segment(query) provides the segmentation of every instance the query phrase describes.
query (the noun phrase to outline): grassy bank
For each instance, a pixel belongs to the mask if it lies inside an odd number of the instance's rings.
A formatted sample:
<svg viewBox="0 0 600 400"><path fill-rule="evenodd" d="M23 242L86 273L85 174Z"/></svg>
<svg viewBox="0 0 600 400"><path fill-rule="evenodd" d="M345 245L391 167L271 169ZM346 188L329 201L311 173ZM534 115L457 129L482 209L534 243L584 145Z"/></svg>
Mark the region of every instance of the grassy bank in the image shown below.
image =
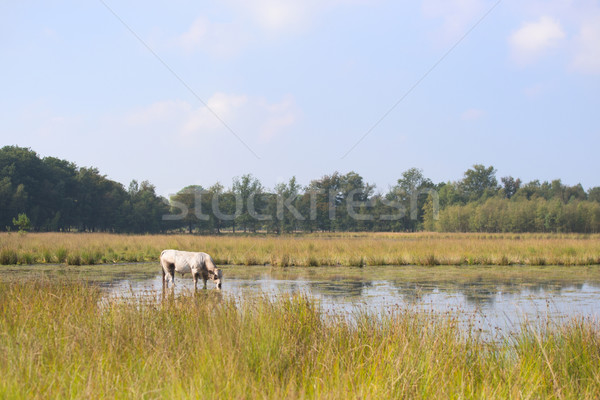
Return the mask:
<svg viewBox="0 0 600 400"><path fill-rule="evenodd" d="M211 236L171 235L121 235L98 233L29 233L24 235L0 233L0 265L19 264L65 263L71 265L87 265L103 263L156 261L161 251L166 248L195 251L204 251L210 253L218 264L241 265L268 264L278 266L304 265L309 266L340 265L355 266L370 265L600 265L600 235L554 234L473 234L401 233L321 234L294 236L235 236L231 235Z"/></svg>
<svg viewBox="0 0 600 400"><path fill-rule="evenodd" d="M471 234L404 233L318 234L295 236L234 236L230 235L212 236L170 235L121 235L98 233L31 233L23 235L2 233L0 237L0 264L22 264L65 263L71 265L88 265L102 263L156 261L163 248L209 252L218 264L245 265L268 264L279 266L303 265L307 266L338 265L356 266L369 265L591 265L600 264L600 235L554 234Z"/></svg>
<svg viewBox="0 0 600 400"><path fill-rule="evenodd" d="M356 323L323 315L317 304L305 297L247 300L242 307L212 291L162 300L146 300L137 303L103 299L99 289L79 283L60 284L55 281L32 281L27 283L0 283L0 398L395 398L600 398L600 328L597 323L575 319L566 325L531 328L501 343L486 343L476 335L461 331L454 317L401 310L381 316L356 315Z"/></svg>

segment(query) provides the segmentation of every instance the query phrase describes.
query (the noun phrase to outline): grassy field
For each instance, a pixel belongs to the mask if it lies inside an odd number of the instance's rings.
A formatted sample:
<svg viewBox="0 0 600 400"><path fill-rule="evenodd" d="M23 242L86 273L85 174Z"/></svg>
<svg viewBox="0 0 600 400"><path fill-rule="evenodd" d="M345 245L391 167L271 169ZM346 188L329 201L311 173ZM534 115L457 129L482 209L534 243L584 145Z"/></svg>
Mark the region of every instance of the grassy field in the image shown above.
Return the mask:
<svg viewBox="0 0 600 400"><path fill-rule="evenodd" d="M338 265L354 266L375 265L600 265L600 235L562 234L495 234L391 233L359 233L317 234L293 236L235 236L231 235L209 236L177 235L121 235L98 233L29 233L24 235L13 233L0 233L0 265L20 264L65 263L71 265L87 265L104 263L156 261L161 251L167 248L209 252L218 264L239 265L250 265L267 264L285 267L295 265L315 266Z"/></svg>
<svg viewBox="0 0 600 400"><path fill-rule="evenodd" d="M501 342L485 342L475 333L461 330L454 316L401 310L378 316L357 313L354 322L325 315L314 301L306 297L269 299L259 298L239 305L214 290L164 299L107 300L98 288L75 282L35 280L27 282L0 282L0 398L32 399L61 398L330 398L600 398L600 326L595 321L574 319L567 325L530 327Z"/></svg>

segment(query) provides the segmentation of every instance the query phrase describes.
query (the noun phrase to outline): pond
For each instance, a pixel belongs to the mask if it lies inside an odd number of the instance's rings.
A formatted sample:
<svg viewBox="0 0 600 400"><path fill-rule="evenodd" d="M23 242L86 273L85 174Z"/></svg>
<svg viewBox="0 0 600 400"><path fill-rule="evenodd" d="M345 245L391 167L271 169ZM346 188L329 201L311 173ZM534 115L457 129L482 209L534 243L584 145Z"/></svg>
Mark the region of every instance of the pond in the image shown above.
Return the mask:
<svg viewBox="0 0 600 400"><path fill-rule="evenodd" d="M518 330L522 322L561 321L574 316L597 318L600 307L600 266L578 267L563 267L555 266L533 267L518 266L460 267L439 266L433 267L397 266L351 267L314 267L222 266L224 277L222 294L234 297L240 301L258 295L274 296L301 293L317 299L326 313L351 317L356 312L384 313L392 309L407 308L438 313L455 313L465 325L473 326L487 336L502 336ZM159 296L162 287L159 263L130 264L86 266L41 265L0 267L0 279L18 279L41 275L54 279L82 279L101 285L110 297ZM176 292L193 289L193 281L189 275L182 278L176 275ZM213 282L208 282L208 290L215 290Z"/></svg>

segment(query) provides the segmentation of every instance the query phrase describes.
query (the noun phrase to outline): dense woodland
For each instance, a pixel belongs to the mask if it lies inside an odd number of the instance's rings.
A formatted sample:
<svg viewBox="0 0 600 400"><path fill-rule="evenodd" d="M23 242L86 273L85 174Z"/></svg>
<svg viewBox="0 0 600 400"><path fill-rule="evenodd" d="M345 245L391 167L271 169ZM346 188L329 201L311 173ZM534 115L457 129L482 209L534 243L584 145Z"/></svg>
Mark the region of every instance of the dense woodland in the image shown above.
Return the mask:
<svg viewBox="0 0 600 400"><path fill-rule="evenodd" d="M385 193L380 192L355 172L343 174L336 172L312 181L304 188L293 178L269 190L251 175L234 178L230 188L217 183L209 187L191 186L183 188L168 200L156 194L155 188L151 183L132 181L128 187L109 179L95 168L79 167L68 161L52 157L41 158L31 149L6 145L0 151L0 230L69 231L99 231L129 233L149 233L179 231L208 233L265 231L274 233L328 231L413 231L422 230L456 232L569 232L600 233L600 186L585 190L581 185L569 186L559 181L522 183L519 178L503 177L498 181L493 166L473 165L459 181L434 183L415 168L399 173L399 180Z"/></svg>

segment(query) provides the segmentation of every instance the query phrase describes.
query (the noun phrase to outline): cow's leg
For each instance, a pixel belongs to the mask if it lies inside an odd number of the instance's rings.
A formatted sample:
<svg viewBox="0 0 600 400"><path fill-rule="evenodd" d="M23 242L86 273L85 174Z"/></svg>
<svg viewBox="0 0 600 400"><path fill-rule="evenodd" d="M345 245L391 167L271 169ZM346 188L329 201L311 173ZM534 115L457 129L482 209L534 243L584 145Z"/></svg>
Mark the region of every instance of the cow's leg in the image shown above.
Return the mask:
<svg viewBox="0 0 600 400"><path fill-rule="evenodd" d="M174 279L175 275L175 264L168 264L168 273L167 280L170 280L172 284L173 289L175 285ZM168 287L168 284L167 285Z"/></svg>
<svg viewBox="0 0 600 400"><path fill-rule="evenodd" d="M164 268L164 266L163 268L161 264L162 274L162 287L164 292L165 287L165 283L166 275Z"/></svg>
<svg viewBox="0 0 600 400"><path fill-rule="evenodd" d="M199 277L199 273L194 271L192 274L193 274L194 286L194 290L197 291L197 285Z"/></svg>
<svg viewBox="0 0 600 400"><path fill-rule="evenodd" d="M203 285L203 289L206 289L207 287L206 282L207 284L208 277L208 273L207 271L203 271L202 273Z"/></svg>

